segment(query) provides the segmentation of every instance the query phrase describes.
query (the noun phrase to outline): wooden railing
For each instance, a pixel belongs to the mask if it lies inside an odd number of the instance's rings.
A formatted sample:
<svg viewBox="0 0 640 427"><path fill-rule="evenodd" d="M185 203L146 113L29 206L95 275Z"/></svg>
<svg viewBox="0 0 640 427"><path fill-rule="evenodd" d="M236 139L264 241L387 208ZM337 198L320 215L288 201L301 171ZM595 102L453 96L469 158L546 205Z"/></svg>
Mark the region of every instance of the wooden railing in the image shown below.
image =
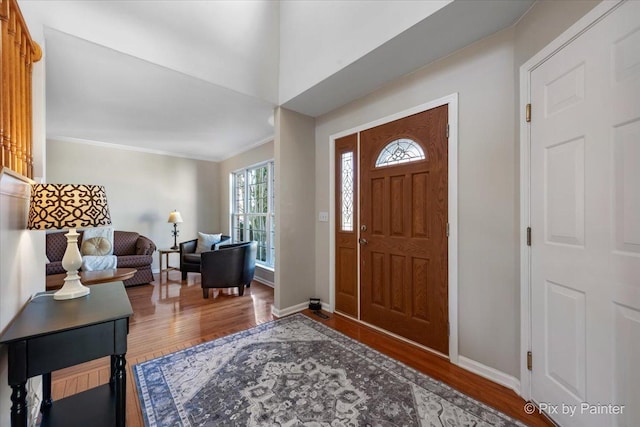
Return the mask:
<svg viewBox="0 0 640 427"><path fill-rule="evenodd" d="M16 0L1 0L0 9L1 41L0 70L0 166L5 166L22 175L33 178L32 114L32 64L40 60L42 55L40 47L32 40Z"/></svg>

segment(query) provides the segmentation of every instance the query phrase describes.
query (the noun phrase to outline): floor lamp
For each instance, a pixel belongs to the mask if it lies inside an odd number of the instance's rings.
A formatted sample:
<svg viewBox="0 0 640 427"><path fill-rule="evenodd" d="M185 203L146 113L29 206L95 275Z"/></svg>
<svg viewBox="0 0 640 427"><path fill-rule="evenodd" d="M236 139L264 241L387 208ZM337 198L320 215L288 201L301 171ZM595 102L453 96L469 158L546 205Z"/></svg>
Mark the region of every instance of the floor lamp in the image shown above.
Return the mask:
<svg viewBox="0 0 640 427"><path fill-rule="evenodd" d="M90 290L81 283L78 271L82 264L82 258L77 244L79 235L75 229L82 228L106 226L111 224L110 216L104 187L92 185L56 184L34 184L31 188L31 193L27 228L33 230L68 229L66 250L61 264L67 273L63 287L54 294L54 299L59 300L73 299L89 294Z"/></svg>

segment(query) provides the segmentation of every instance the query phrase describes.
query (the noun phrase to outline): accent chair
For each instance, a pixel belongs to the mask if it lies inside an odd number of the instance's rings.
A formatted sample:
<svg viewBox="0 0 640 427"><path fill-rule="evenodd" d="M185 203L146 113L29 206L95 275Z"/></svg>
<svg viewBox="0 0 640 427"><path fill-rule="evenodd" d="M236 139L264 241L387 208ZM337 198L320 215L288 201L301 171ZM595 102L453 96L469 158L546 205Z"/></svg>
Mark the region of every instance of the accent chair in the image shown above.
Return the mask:
<svg viewBox="0 0 640 427"><path fill-rule="evenodd" d="M201 253L196 253L198 239L195 239L179 243L180 253L180 268L182 280L186 280L188 272L193 272L200 273L201 269ZM215 250L221 246L231 242L231 237L226 235L222 235L221 240L214 244L210 249Z"/></svg>
<svg viewBox="0 0 640 427"><path fill-rule="evenodd" d="M201 253L201 284L203 291L203 297L208 298L210 288L219 288L238 287L239 295L243 295L245 286L249 287L254 276L257 251L257 242L253 241L221 246L219 249Z"/></svg>

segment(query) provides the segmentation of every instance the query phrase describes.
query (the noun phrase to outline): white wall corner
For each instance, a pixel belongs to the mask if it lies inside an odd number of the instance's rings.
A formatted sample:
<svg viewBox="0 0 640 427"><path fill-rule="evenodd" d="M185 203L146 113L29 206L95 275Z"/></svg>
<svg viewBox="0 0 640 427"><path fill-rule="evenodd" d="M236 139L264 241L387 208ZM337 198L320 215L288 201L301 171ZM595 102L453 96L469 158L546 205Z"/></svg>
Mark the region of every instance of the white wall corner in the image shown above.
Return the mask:
<svg viewBox="0 0 640 427"><path fill-rule="evenodd" d="M332 313L334 312L330 303L325 302L321 302L322 310Z"/></svg>

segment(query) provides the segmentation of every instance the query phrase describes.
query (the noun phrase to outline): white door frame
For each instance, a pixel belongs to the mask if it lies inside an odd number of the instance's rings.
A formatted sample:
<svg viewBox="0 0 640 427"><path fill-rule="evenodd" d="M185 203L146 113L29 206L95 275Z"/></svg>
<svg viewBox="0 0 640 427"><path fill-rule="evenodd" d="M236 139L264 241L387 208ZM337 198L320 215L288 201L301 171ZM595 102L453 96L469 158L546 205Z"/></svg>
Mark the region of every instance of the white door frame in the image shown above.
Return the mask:
<svg viewBox="0 0 640 427"><path fill-rule="evenodd" d="M623 0L604 0L552 42L521 66L520 71L520 100L521 104L520 125L520 226L521 316L520 371L521 395L526 401L531 399L531 372L527 367L527 352L531 350L531 323L532 318L531 303L531 249L527 244L527 229L530 225L530 179L531 175L530 166L530 127L526 120L525 106L531 101L530 84L531 74L535 69L557 53L622 4ZM537 113L534 105L531 115L534 121Z"/></svg>
<svg viewBox="0 0 640 427"><path fill-rule="evenodd" d="M458 92L355 127L330 136L329 157L329 174L330 180L329 203L329 225L330 229L329 250L329 278L330 292L329 311L333 312L335 308L335 185L335 140L358 132L437 107L448 104L448 119L449 127L448 150L448 217L449 227L448 250L448 310L450 330L449 341L449 359L451 363L458 365L458 179ZM358 281L360 271L358 267Z"/></svg>

